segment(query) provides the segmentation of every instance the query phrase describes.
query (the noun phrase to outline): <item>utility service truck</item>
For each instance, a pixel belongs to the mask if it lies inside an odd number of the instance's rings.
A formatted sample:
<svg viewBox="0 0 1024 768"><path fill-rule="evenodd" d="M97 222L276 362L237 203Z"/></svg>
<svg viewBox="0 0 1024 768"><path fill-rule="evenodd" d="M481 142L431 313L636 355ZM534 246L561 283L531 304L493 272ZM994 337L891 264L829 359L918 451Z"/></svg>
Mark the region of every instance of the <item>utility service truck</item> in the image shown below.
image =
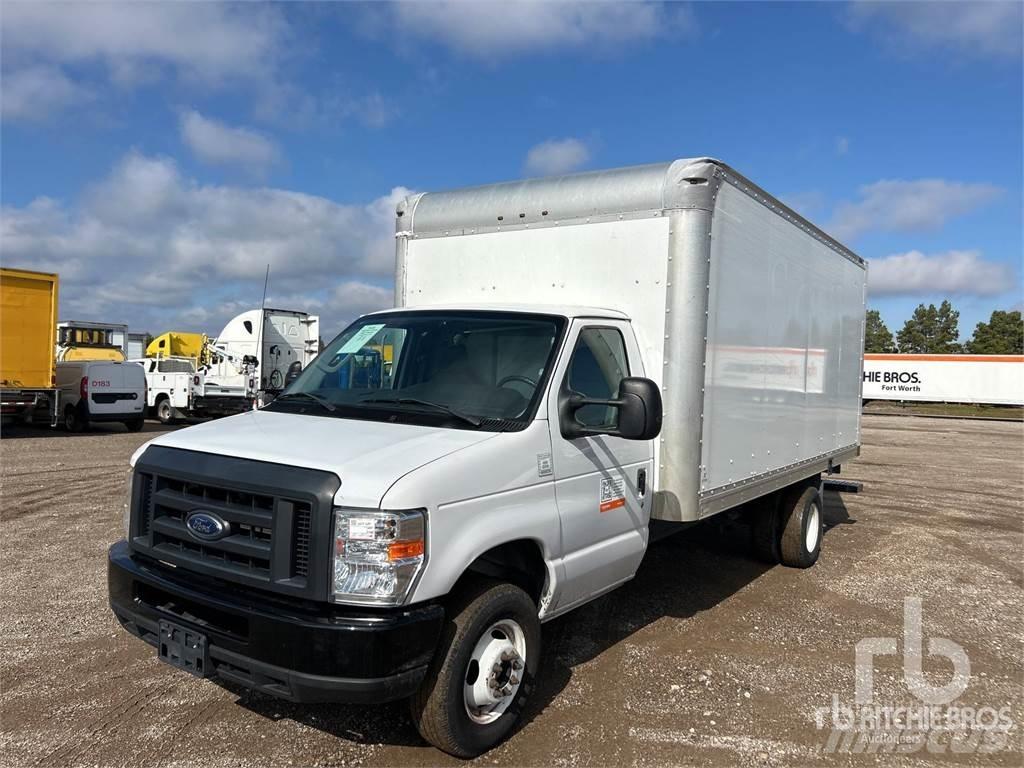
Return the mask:
<svg viewBox="0 0 1024 768"><path fill-rule="evenodd" d="M506 736L521 713L540 661L540 624L595 599L634 577L650 541L652 520L681 527L726 511L750 517L759 555L800 569L816 562L822 545L822 475L858 455L866 268L862 259L720 161L691 160L412 196L397 207L396 307L353 322L266 408L157 437L132 457L124 537L109 552L109 599L123 627L156 647L158 658L179 668L294 701L376 702L408 697L414 721L424 738L455 756L478 755Z"/></svg>
<svg viewBox="0 0 1024 768"><path fill-rule="evenodd" d="M59 413L59 394L57 389L53 345L57 320L59 277L55 274L0 267L0 412L4 421L16 418L26 421L37 419L56 425Z"/></svg>

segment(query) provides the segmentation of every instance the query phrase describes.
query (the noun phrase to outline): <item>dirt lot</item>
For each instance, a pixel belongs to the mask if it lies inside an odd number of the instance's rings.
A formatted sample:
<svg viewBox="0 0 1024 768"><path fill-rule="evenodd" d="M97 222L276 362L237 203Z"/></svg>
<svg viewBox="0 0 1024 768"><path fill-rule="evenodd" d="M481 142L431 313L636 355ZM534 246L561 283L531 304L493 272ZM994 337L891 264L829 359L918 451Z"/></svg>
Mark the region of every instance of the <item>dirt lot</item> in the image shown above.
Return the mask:
<svg viewBox="0 0 1024 768"><path fill-rule="evenodd" d="M809 571L761 567L708 526L656 543L633 583L544 628L545 658L540 686L525 724L510 741L479 760L483 763L529 765L755 765L951 763L1021 765L1024 589L1021 570L1024 424L868 415L864 419L864 454L842 474L865 482L862 495L827 495L827 532L821 561ZM159 664L149 646L121 631L106 606L105 550L120 534L123 484L128 456L160 428L150 424L142 434L128 434L118 425L84 437L11 430L0 443L2 466L0 761L7 766L120 765L298 766L307 765L446 765L458 762L421 743L401 704L380 707L292 706L201 681ZM904 597L922 598L925 641L938 636L961 644L969 657L971 681L956 705L1007 709L1015 724L1005 749L987 754L820 754L830 732L816 728L815 708L854 701L854 646L862 637L902 637ZM901 657L880 655L875 662L874 694L879 703L915 704L904 683ZM950 679L951 663L930 656L923 665L933 686Z"/></svg>

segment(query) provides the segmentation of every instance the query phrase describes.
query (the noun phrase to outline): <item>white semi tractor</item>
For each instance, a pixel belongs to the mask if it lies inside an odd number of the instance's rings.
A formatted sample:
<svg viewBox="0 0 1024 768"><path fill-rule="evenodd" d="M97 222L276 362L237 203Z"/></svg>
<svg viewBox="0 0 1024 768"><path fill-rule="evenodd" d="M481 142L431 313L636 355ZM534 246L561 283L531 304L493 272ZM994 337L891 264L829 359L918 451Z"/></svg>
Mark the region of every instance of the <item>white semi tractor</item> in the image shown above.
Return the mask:
<svg viewBox="0 0 1024 768"><path fill-rule="evenodd" d="M425 739L455 756L480 755L511 732L540 666L541 625L631 580L644 558L654 519L680 528L730 509L750 516L760 557L800 568L814 564L822 547L822 475L858 455L866 267L862 259L726 165L711 159L690 160L413 196L397 207L396 308L361 317L340 333L283 393L266 408L161 436L133 456L124 538L109 553L109 603L124 628L155 646L159 659L197 675L214 677L293 701L376 702L408 697L414 721Z"/></svg>

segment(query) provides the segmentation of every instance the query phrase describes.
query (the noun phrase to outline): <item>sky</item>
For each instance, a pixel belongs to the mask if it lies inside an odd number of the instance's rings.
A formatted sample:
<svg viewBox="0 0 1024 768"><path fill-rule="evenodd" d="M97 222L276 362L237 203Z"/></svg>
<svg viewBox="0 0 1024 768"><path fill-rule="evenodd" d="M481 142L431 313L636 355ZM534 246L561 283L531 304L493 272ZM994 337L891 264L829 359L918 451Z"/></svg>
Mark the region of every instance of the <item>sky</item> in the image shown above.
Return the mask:
<svg viewBox="0 0 1024 768"><path fill-rule="evenodd" d="M201 330L215 335L232 315L261 304L266 265L271 265L267 305L318 313L327 339L361 312L392 306L394 207L407 193L700 156L719 157L870 260L869 301L895 333L918 304L950 299L959 311L962 339L995 309L1022 309L1022 225L1022 6L1021 2L801 3L348 3L222 4L212 3L64 4L3 0L0 4L0 259L4 265L61 273L61 318L128 323L134 331Z"/></svg>

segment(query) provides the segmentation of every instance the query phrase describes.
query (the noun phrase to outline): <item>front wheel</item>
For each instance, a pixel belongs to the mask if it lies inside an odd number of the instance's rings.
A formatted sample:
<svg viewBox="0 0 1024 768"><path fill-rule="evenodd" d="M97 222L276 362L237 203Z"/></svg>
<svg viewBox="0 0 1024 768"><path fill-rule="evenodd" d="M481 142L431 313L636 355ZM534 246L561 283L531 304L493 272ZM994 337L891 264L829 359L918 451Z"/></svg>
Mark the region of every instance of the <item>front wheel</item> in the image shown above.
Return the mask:
<svg viewBox="0 0 1024 768"><path fill-rule="evenodd" d="M510 733L525 706L539 662L540 648L540 629L536 605L522 589L509 584L488 582L477 586L454 604L436 657L421 687L411 700L412 719L423 738L443 751L460 758L475 757L496 745Z"/></svg>

